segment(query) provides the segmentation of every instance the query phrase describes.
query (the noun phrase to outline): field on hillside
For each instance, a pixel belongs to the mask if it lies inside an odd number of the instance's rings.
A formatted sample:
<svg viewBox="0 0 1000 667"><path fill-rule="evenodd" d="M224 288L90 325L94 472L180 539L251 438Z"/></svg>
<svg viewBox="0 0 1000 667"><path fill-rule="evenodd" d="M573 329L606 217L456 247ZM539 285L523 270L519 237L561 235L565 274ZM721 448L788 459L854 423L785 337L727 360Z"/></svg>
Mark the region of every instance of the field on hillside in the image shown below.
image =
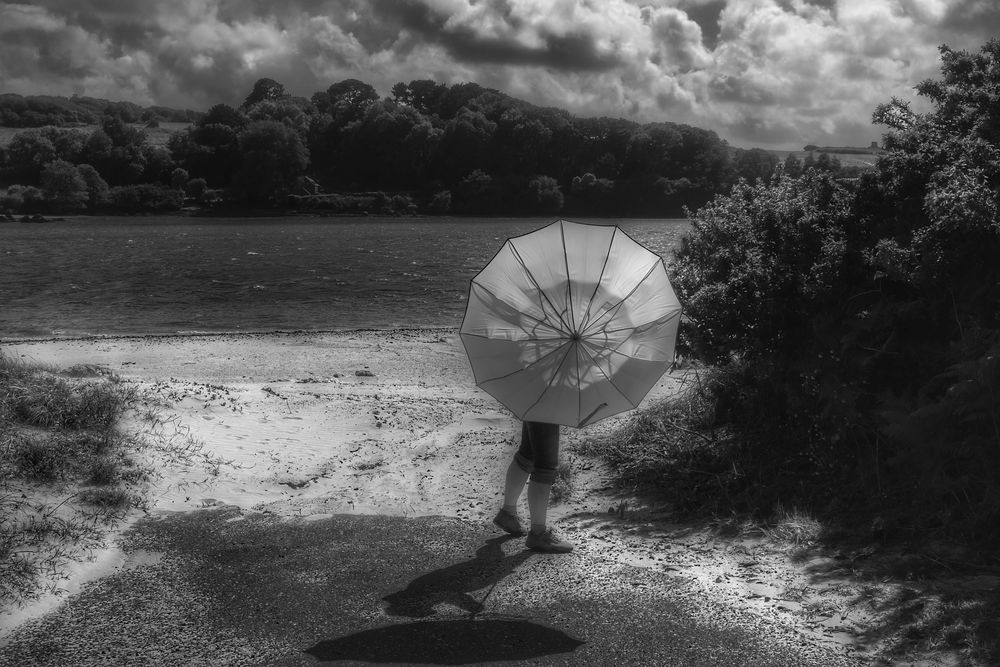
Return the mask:
<svg viewBox="0 0 1000 667"><path fill-rule="evenodd" d="M877 154L842 153L830 152L829 155L838 159L843 167L850 167L873 168L878 158ZM796 151L791 151L773 150L769 152L774 154L782 161L790 154L796 156L800 161L804 161L810 152L802 150ZM818 158L820 151L813 151L814 158Z"/></svg>
<svg viewBox="0 0 1000 667"><path fill-rule="evenodd" d="M186 122L161 122L159 128L146 128L144 123L137 123L132 126L145 130L149 143L156 145L165 145L172 134L191 126ZM16 134L32 128L21 128L0 126L0 148L8 145ZM72 128L88 133L96 129L97 125L83 125Z"/></svg>

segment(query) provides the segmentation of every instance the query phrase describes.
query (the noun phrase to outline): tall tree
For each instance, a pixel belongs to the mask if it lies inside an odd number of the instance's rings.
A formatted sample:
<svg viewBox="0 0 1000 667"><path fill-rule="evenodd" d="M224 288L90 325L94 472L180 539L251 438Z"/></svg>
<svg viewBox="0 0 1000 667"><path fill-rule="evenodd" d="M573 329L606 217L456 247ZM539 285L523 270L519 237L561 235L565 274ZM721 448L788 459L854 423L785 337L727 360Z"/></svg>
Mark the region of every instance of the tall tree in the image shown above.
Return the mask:
<svg viewBox="0 0 1000 667"><path fill-rule="evenodd" d="M245 198L251 201L262 202L279 198L291 190L308 165L308 152L297 132L282 123L275 121L254 121L239 135L239 148L243 163L236 175L235 182Z"/></svg>
<svg viewBox="0 0 1000 667"><path fill-rule="evenodd" d="M251 91L245 99L241 106L244 109L264 100L277 100L287 96L283 85L272 79L268 78L261 78L256 81Z"/></svg>

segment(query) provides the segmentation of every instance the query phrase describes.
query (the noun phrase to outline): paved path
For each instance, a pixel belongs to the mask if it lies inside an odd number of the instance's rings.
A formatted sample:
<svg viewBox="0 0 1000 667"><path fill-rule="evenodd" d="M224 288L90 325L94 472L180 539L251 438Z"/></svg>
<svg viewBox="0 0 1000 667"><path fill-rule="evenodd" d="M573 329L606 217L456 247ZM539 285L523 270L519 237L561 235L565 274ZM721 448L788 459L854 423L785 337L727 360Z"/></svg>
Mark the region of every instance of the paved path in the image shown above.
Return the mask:
<svg viewBox="0 0 1000 667"><path fill-rule="evenodd" d="M84 588L55 611L16 630L0 650L0 665L309 665L328 662L340 664L461 664L501 662L505 664L783 666L842 666L862 664L807 641L787 629L707 601L679 577L581 555L542 555L524 550L522 541L452 518L339 515L289 521L232 508L168 515L140 522L123 539L132 564Z"/></svg>

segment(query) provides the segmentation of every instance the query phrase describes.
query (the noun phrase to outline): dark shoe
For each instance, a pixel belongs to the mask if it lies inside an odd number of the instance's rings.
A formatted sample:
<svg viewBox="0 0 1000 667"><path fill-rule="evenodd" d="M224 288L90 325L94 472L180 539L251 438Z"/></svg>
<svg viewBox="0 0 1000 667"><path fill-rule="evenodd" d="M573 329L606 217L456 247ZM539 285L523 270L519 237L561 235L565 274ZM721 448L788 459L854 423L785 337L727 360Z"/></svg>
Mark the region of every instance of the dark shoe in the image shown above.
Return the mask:
<svg viewBox="0 0 1000 667"><path fill-rule="evenodd" d="M514 515L502 509L501 509L493 520L494 524L511 535L518 536L524 535L525 533L516 515Z"/></svg>
<svg viewBox="0 0 1000 667"><path fill-rule="evenodd" d="M529 532L526 541L526 547L533 550L546 553L570 553L573 549L573 545L566 541L562 540L554 535L551 528L541 533Z"/></svg>

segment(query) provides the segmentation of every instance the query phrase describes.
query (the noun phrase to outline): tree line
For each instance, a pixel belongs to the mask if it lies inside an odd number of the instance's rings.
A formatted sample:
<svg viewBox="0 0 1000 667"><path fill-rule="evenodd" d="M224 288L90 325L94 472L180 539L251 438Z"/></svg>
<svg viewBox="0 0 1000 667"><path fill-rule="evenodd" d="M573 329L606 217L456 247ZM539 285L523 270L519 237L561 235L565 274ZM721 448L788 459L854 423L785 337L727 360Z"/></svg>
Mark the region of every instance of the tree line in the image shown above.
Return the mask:
<svg viewBox="0 0 1000 667"><path fill-rule="evenodd" d="M157 119L150 109L110 104L104 107L96 130L49 126L20 131L0 153L0 178L7 188L0 205L11 211L28 212L41 210L126 212L175 210L186 200L202 206L308 208L336 212L508 214L549 214L560 212L585 215L670 216L701 205L718 193L728 191L738 180L768 177L779 163L775 155L760 149L734 149L711 131L672 122L639 123L618 118L578 118L561 109L539 107L471 82L448 86L424 79L394 85L390 96L380 97L372 86L357 79L339 81L308 99L289 95L281 83L261 78L238 107L219 103L197 117L188 128L173 134L165 146L150 143L135 117ZM794 171L810 166L846 175L840 165L823 155L812 165L790 158L785 168Z"/></svg>
<svg viewBox="0 0 1000 667"><path fill-rule="evenodd" d="M14 93L2 93L0 97L0 126L22 128L53 126L92 125L99 124L106 114L118 115L128 123L157 123L161 121L178 122L193 122L204 114L191 110L182 110L161 106L144 107L127 101L113 101L77 95L70 97L39 95L22 96Z"/></svg>

